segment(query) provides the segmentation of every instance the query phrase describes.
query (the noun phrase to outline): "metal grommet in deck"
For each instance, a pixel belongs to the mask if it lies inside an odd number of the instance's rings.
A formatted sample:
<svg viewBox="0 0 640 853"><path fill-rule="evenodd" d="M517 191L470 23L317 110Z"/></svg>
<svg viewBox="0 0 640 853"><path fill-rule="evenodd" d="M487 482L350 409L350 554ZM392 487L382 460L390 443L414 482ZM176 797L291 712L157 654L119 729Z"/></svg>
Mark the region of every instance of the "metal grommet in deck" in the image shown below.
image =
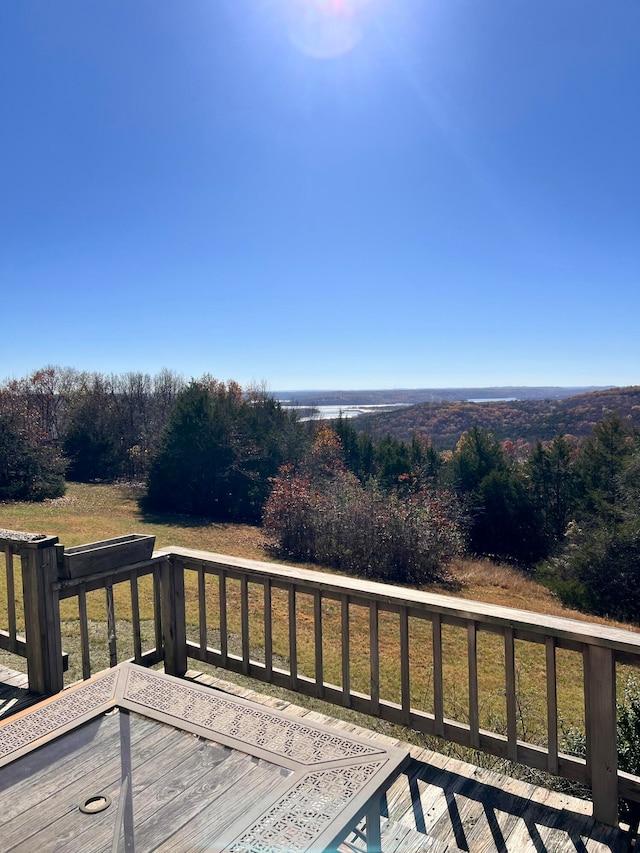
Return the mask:
<svg viewBox="0 0 640 853"><path fill-rule="evenodd" d="M102 794L96 794L87 798L79 805L79 809L82 813L89 814L95 814L106 810L111 804L112 800L108 795Z"/></svg>

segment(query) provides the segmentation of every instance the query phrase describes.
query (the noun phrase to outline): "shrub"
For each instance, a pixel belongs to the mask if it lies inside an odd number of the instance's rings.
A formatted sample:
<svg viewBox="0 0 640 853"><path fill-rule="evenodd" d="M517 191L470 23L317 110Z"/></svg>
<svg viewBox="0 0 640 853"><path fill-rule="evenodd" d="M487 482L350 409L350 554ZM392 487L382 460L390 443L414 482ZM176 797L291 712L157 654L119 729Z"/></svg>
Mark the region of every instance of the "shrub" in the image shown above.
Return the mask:
<svg viewBox="0 0 640 853"><path fill-rule="evenodd" d="M444 491L430 493L423 489L413 493L383 492L373 480L364 487L340 460L341 447L337 436L324 426L320 431L312 452L298 471L290 464L280 470L266 505L263 520L268 543L279 555L286 558L319 563L350 573L374 577L394 582L420 583L442 579L446 563L461 552L463 542L459 505L452 493Z"/></svg>

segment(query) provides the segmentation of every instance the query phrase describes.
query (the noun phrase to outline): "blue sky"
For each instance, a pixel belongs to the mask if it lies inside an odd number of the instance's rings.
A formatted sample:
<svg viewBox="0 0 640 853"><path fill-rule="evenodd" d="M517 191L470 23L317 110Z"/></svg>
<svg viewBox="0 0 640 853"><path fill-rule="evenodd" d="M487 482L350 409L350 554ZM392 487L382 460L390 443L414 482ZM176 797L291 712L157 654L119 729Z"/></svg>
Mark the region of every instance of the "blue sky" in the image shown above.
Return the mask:
<svg viewBox="0 0 640 853"><path fill-rule="evenodd" d="M162 0L4 0L0 5L0 379L52 364L109 372L171 368L188 377L204 374L281 389L640 384L640 3L633 0Z"/></svg>

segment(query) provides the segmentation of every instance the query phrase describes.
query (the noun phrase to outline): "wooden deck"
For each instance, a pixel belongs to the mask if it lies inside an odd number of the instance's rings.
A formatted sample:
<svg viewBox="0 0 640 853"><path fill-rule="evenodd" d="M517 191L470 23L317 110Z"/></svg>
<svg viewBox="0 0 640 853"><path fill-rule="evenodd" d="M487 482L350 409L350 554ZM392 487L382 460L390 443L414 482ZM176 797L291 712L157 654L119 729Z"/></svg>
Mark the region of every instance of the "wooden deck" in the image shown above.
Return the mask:
<svg viewBox="0 0 640 853"><path fill-rule="evenodd" d="M14 671L0 664L0 719L16 713L32 705L41 700L42 696L28 690L28 679L26 674Z"/></svg>
<svg viewBox="0 0 640 853"><path fill-rule="evenodd" d="M278 709L288 713L410 751L412 760L408 770L399 777L387 794L386 823L383 827L383 853L456 853L463 850L469 853L528 853L626 853L630 847L627 832L596 823L591 816L592 806L590 802L539 787L414 746L275 698L262 695L224 680L189 670L187 678ZM358 850L358 841L354 839L354 848Z"/></svg>
<svg viewBox="0 0 640 853"><path fill-rule="evenodd" d="M414 746L275 698L266 696L218 678L190 670L186 677L201 685L211 686L235 696L249 699L298 718L330 726L359 737L369 738L387 746L398 746L409 751L412 757L411 764L387 792L382 835L384 853L458 853L526 852L549 853L626 853L629 849L628 833L596 823L591 816L592 803L529 784ZM35 703L41 698L28 690L25 675L0 666L0 718L6 718ZM354 835L343 852L364 849L361 839Z"/></svg>

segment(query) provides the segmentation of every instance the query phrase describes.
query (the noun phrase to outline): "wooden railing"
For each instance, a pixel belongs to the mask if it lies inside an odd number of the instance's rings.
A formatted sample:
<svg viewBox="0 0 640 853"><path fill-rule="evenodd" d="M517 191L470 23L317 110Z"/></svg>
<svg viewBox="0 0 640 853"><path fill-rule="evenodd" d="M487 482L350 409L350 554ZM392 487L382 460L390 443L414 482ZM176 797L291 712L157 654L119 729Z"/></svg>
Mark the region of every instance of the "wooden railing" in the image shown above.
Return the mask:
<svg viewBox="0 0 640 853"><path fill-rule="evenodd" d="M76 598L79 628L82 678L89 678L92 673L91 659L92 647L89 635L89 620L87 616L87 593L104 589L109 665L114 666L120 661L114 601L114 587L128 588L133 655L129 658L140 664L150 666L162 661L164 657L161 602L162 572L166 573L165 588L171 583L171 566L167 557L159 556L147 561L74 579L59 579L58 537L35 537L16 538L22 534L0 536L0 551L4 552L5 572L5 606L0 616L8 627L0 630L0 649L26 658L30 690L47 695L59 692L64 687L64 674L69 664L69 654L63 653L60 608L61 601ZM148 575L152 577L154 604L153 608L154 642L152 648L142 649L138 595L139 579ZM20 563L20 572L16 572L16 556ZM23 628L23 635L19 631L19 623Z"/></svg>
<svg viewBox="0 0 640 853"><path fill-rule="evenodd" d="M180 626L170 652L165 645L166 662L171 660L175 675L184 674L189 657L370 715L587 785L592 791L595 818L612 825L617 823L618 797L640 802L640 779L618 771L616 735L616 664L640 665L640 634L591 623L536 614L493 605L334 575L173 547L165 553L172 561L174 583L180 591L175 620ZM539 687L546 697L547 737L544 746L519 740L515 643L519 641L544 648L545 676ZM571 650L582 659L582 678L573 688L583 694L586 735L586 759L562 753L559 747L557 650ZM478 681L478 638L485 632L502 638L504 667L503 680L506 702L506 734L481 729ZM468 678L466 722L445 717L443 627L454 626L465 633ZM433 711L428 713L412 704L412 683L415 677L409 652L411 619L427 624L431 649ZM382 614L392 614L397 621L400 677L399 701L388 701L381 694L381 648L379 626ZM367 609L369 692L355 691L351 685L352 647L350 609ZM341 648L340 683L325 680L323 650L327 638L322 604L334 601L340 615L329 626L334 643L338 630ZM287 596L288 622L287 666L275 663L272 597L278 589ZM313 678L299 670L299 601L305 597L309 602L305 637L312 640ZM198 606L197 642L186 640L184 604L185 576L194 573L196 580L189 586L196 591ZM239 587L239 631L232 634L239 648L230 650L230 617L228 588L231 581ZM209 644L207 619L213 605L220 636L217 648ZM255 605L255 587L261 588L261 637L255 637ZM214 593L207 601L205 577L214 576ZM251 650L260 648L262 660L258 660Z"/></svg>
<svg viewBox="0 0 640 853"><path fill-rule="evenodd" d="M0 544L5 549L8 601L16 591L13 556L19 552L22 570L26 641L17 635L15 613L8 604L8 630L0 634L0 647L26 656L31 688L43 693L55 693L63 687L60 601L77 599L83 678L91 674L91 645L86 594L104 589L110 665L119 661L113 588L125 589L133 639L133 659L148 666L163 660L167 673L183 676L192 658L422 732L590 786L597 820L616 825L619 797L640 803L640 778L621 772L617 767L616 666L640 667L640 636L630 631L325 573L178 548L156 552L151 560L70 581L57 578L54 537L31 542ZM528 742L519 729L517 644L539 648L545 664L537 686L544 696L546 709L545 742ZM586 758L563 753L559 736L558 653L571 652L581 665L571 689L581 695L586 735ZM485 635L501 646L493 665L501 669L506 713L503 732L483 724L479 683ZM463 690L464 714L451 715L446 691L447 633L454 629L462 638L467 677ZM137 583L147 575L152 577L154 648L142 649ZM391 655L398 685L389 696L384 683ZM429 681L429 708L414 698ZM389 651L388 620L392 620L397 644ZM362 659L366 661L367 679L362 683Z"/></svg>

